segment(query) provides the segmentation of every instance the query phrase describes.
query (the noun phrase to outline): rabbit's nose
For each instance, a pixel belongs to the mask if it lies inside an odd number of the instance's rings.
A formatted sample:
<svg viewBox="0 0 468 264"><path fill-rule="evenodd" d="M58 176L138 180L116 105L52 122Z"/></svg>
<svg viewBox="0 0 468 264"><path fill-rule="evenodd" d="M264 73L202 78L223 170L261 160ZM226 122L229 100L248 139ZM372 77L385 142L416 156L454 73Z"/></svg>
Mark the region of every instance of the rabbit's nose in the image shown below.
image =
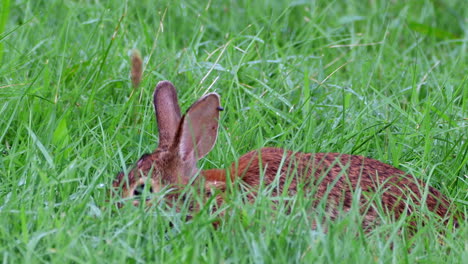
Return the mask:
<svg viewBox="0 0 468 264"><path fill-rule="evenodd" d="M144 193L145 189L145 184L141 184L137 186L134 190L133 195L136 196L140 196ZM152 193L153 193L153 189L151 185L149 188L149 192Z"/></svg>

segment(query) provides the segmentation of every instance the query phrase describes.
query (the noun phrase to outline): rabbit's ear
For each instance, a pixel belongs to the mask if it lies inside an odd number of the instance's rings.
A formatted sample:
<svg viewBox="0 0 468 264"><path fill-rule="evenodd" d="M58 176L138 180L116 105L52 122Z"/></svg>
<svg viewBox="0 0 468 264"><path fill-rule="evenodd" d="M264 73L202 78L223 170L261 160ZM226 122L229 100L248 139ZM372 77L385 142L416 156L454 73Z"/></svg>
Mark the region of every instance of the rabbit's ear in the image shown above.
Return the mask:
<svg viewBox="0 0 468 264"><path fill-rule="evenodd" d="M214 93L210 93L200 99L191 106L183 118L181 125L179 128L178 139L179 142L175 142L180 156L183 161L194 162L204 157L213 147L216 141L218 130L219 111L221 111L219 94Z"/></svg>
<svg viewBox="0 0 468 264"><path fill-rule="evenodd" d="M172 144L178 128L181 119L180 108L178 104L177 95L176 90L172 83L168 81L162 81L157 84L154 94L154 104L159 134L159 146L161 147L168 146Z"/></svg>

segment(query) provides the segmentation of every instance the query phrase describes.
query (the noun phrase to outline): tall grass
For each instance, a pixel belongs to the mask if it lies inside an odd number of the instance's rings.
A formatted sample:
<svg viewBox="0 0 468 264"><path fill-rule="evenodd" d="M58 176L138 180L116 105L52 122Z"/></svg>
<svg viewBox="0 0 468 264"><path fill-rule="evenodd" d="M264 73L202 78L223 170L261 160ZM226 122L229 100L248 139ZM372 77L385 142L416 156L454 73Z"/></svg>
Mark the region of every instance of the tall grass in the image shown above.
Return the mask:
<svg viewBox="0 0 468 264"><path fill-rule="evenodd" d="M364 234L358 223L359 213L353 212L334 222L321 222L315 231L310 228L312 221L323 219L323 211L309 212L306 200L296 197L296 206L288 215L282 207L272 211L271 198L266 192L255 204L243 203L242 192L232 191L225 209L230 217L220 218L203 210L187 224L183 215L161 205L150 209L128 206L118 210L109 201L108 190L117 172L131 166L141 154L153 150L158 143L151 97L155 84L166 78L177 86L181 106L184 110L198 97L213 90L219 93L226 111L222 112L220 132L216 146L200 166L205 169L226 167L247 151L264 146L276 146L303 152L339 152L369 156L400 168L440 189L466 213L468 202L468 158L467 121L468 115L466 10L464 1L206 1L202 2L181 0L169 1L2 1L0 10L0 120L0 256L3 263L65 262L86 263L144 262L165 263L209 262L246 263L324 262L329 263L410 262L461 263L468 258L468 229L464 221L458 229L448 229L441 236L436 224L423 226L413 238L401 234L402 221L384 223L369 234ZM143 78L138 89L132 88L130 77L130 55L135 48L140 49L144 63ZM220 227L215 230L211 222L220 220Z"/></svg>

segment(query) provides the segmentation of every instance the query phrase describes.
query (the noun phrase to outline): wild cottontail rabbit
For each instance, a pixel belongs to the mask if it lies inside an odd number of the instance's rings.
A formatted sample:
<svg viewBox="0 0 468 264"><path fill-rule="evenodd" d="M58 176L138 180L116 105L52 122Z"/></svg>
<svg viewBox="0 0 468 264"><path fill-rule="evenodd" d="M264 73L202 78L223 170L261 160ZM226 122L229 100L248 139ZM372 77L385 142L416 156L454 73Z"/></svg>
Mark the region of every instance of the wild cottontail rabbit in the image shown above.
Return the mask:
<svg viewBox="0 0 468 264"><path fill-rule="evenodd" d="M277 184L272 195L283 194L294 195L299 185L307 189L315 186L314 200L326 199L326 209L332 219L337 217L339 213L350 210L354 192L359 189L362 194L358 200L364 215L364 226L369 226L378 220L378 207L397 218L404 213L416 215L420 205L424 202L428 209L441 217L446 223L452 214L449 210L451 204L447 198L437 190L431 187L400 170L376 160L360 156L337 153L296 153L278 148L264 148L247 153L231 166L228 175L224 169L214 169L199 171L196 165L197 161L205 156L213 147L217 139L219 112L221 108L219 95L215 93L207 94L193 104L184 116L181 116L175 88L169 81L161 81L157 86L154 95L154 103L159 132L159 146L153 153L143 155L126 178L124 173L119 173L113 185L116 188L121 188L121 195L125 198L139 196L147 183L146 189L152 192L158 192L166 186L183 186L194 182L192 178L197 175L204 178L205 186L225 191L226 181L233 181L238 177L245 185L255 189L260 183L260 175L264 175L262 180L265 185ZM380 194L379 205L373 207L369 201L373 194Z"/></svg>

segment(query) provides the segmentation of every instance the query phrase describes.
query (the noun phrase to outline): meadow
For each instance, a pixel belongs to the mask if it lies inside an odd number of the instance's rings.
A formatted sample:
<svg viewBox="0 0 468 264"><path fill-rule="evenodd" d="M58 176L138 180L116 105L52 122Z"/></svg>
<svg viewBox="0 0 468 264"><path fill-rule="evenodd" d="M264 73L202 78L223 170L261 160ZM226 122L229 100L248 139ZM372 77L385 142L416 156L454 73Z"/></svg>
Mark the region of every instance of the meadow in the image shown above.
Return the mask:
<svg viewBox="0 0 468 264"><path fill-rule="evenodd" d="M131 167L141 155L156 149L158 137L152 102L154 87L160 80L171 80L177 88L182 112L204 93L219 92L225 110L221 114L219 137L213 151L198 164L202 168L225 168L247 151L266 146L274 146L304 152L339 152L372 157L408 172L437 188L453 200L459 210L468 215L468 159L467 10L465 0L382 1L285 1L281 0L197 1L180 0L146 1L1 0L0 5L0 262L5 263L445 263L461 263L468 258L468 227L464 218L459 228L445 227L430 217L414 236L406 236L405 219L385 221L369 233L363 232L357 209L337 220L311 229L311 219L322 220L326 212L320 208L310 213L305 196L274 198L266 190L254 204L245 203L241 190L233 189L224 208L228 217L219 217L204 209L187 222L184 213L161 205L150 208L130 206L116 207L117 197L110 197L109 191L116 174ZM143 78L138 88L132 87L130 77L130 56L135 48L141 52L144 64ZM293 199L293 208L271 206L273 199ZM212 226L214 221L221 221L217 230Z"/></svg>

